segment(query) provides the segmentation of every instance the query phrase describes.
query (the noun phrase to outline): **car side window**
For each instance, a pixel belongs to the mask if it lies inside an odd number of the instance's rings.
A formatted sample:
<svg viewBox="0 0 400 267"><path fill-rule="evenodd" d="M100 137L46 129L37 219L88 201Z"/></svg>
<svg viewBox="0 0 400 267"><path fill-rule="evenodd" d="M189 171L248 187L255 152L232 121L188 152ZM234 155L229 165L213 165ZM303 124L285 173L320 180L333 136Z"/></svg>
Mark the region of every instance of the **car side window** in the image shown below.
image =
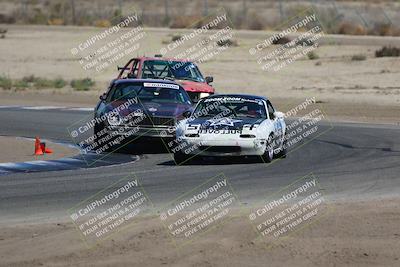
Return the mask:
<svg viewBox="0 0 400 267"><path fill-rule="evenodd" d="M271 120L275 119L274 113L275 111L271 103L269 102L271 101L267 101L267 107L269 115L269 117Z"/></svg>

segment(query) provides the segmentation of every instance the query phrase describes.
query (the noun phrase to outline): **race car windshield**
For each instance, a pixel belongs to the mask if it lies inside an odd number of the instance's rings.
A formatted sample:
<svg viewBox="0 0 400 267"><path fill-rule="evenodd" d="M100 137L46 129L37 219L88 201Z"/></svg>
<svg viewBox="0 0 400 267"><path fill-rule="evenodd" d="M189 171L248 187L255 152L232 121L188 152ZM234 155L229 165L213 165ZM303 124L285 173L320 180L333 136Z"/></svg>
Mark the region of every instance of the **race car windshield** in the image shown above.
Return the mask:
<svg viewBox="0 0 400 267"><path fill-rule="evenodd" d="M243 117L260 119L261 118L267 118L265 108L263 103L259 101L251 100L240 100L231 102L227 101L201 101L196 107L194 114L195 117L213 117L217 116L222 117Z"/></svg>
<svg viewBox="0 0 400 267"><path fill-rule="evenodd" d="M110 100L112 101L119 100L125 100L134 98L138 98L140 102L147 102L170 103L190 103L190 101L186 95L182 91L182 90L170 88L150 87L146 87L141 84L120 83L116 85L111 93L112 96Z"/></svg>
<svg viewBox="0 0 400 267"><path fill-rule="evenodd" d="M203 82L205 81L202 75L196 65L190 62L169 61L163 60L146 60L143 65L143 75L142 73L143 78L153 78L162 79L167 78L185 80L190 80L198 82Z"/></svg>

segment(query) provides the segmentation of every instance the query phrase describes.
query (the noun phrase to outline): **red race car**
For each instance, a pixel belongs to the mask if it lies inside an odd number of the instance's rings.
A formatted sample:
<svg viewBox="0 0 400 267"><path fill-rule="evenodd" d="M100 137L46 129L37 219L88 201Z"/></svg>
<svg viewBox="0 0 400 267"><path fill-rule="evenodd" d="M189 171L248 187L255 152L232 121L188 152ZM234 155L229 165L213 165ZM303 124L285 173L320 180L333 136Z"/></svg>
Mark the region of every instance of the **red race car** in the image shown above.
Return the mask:
<svg viewBox="0 0 400 267"><path fill-rule="evenodd" d="M162 58L161 56L157 55L154 57L143 57L133 58L123 67L118 67L119 73L117 79L123 79L127 78L134 79L166 79L173 80L182 86L189 95L193 102L197 102L201 98L206 97L215 93L214 88L209 84L213 81L213 77L206 77L204 78L196 64L187 60L179 59Z"/></svg>

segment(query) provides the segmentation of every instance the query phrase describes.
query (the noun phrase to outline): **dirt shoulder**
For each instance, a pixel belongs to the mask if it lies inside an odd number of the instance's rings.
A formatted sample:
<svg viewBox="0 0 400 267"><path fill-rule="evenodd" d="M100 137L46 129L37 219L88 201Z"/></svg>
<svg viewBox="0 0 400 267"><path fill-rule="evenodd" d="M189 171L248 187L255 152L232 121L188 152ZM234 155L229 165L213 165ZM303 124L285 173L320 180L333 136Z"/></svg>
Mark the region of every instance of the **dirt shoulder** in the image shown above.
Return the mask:
<svg viewBox="0 0 400 267"><path fill-rule="evenodd" d="M360 202L343 202L330 205L332 211L316 222L291 235L287 238L267 249L264 243L256 240L257 235L249 224L246 216L239 215L216 229L207 233L180 249L176 249L164 227L162 226L158 217L138 218L131 226L91 249L86 248L77 231L70 222L62 222L47 224L11 224L1 223L0 228L0 245L1 265L36 266L85 266L89 265L104 266L118 265L147 266L266 266L301 266L398 266L400 262L400 231L398 225L400 217L400 199L388 199L384 200L371 200Z"/></svg>
<svg viewBox="0 0 400 267"><path fill-rule="evenodd" d="M34 140L22 138L14 137L10 137L0 136L0 145L1 149L0 158L0 163L11 162L19 162L39 160L50 160L73 156L79 153L79 151L70 147L65 146L46 141L46 147L50 148L54 153L35 156L34 153Z"/></svg>
<svg viewBox="0 0 400 267"><path fill-rule="evenodd" d="M101 93L93 92L88 93L82 92L75 92L73 93L68 91L62 92L56 92L56 93L51 90L41 90L40 92L30 91L26 91L14 92L4 91L0 90L0 105L7 106L15 105L18 106L45 106L78 107L94 107L99 99Z"/></svg>

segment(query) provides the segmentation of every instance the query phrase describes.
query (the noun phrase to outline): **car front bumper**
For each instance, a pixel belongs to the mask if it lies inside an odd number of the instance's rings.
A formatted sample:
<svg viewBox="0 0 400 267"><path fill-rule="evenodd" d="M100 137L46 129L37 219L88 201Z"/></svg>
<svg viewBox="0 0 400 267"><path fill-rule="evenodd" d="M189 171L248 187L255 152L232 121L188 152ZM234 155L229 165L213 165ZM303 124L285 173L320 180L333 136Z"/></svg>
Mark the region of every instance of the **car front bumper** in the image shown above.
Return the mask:
<svg viewBox="0 0 400 267"><path fill-rule="evenodd" d="M263 155L265 151L266 140L262 139L250 138L239 138L223 140L219 139L214 139L190 138L184 137L186 138L178 138L180 144L178 147L181 152L185 154L191 155L208 156L238 156Z"/></svg>
<svg viewBox="0 0 400 267"><path fill-rule="evenodd" d="M107 127L109 133L112 133L117 136L124 136L127 138L147 137L151 137L158 138L156 137L168 138L172 138L175 136L175 132L172 130L171 126L154 126L156 127L148 126L137 126L133 127L119 126L114 126L110 127L111 126Z"/></svg>

